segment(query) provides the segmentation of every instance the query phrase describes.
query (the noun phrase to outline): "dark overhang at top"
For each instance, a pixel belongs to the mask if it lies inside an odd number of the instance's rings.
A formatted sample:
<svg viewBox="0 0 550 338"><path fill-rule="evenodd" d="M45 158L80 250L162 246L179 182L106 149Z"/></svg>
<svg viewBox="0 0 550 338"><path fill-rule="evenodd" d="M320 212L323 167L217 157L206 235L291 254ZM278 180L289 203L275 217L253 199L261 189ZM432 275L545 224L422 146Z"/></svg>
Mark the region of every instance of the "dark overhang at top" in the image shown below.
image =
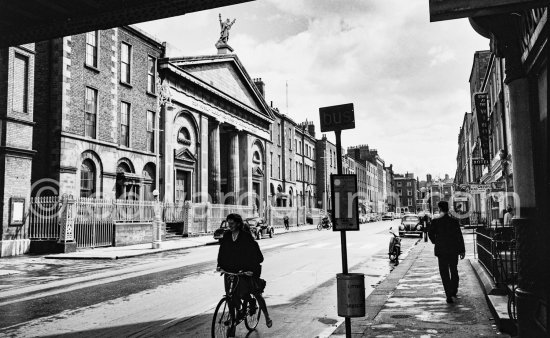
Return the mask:
<svg viewBox="0 0 550 338"><path fill-rule="evenodd" d="M430 22L470 17L493 15L517 11L533 8L542 7L550 5L550 0L429 0L430 18Z"/></svg>
<svg viewBox="0 0 550 338"><path fill-rule="evenodd" d="M34 42L96 30L100 30L181 15L188 13L246 2L254 0L0 0L0 48Z"/></svg>

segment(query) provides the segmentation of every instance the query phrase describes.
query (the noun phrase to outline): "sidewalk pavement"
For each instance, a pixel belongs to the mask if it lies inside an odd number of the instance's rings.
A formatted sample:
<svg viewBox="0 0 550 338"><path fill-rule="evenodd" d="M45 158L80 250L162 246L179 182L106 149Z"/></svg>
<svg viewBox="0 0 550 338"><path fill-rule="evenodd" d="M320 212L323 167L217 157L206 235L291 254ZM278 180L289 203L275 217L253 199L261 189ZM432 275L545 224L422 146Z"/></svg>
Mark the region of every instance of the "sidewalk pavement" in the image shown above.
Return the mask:
<svg viewBox="0 0 550 338"><path fill-rule="evenodd" d="M366 317L351 318L352 337L509 337L509 335L499 332L485 296L484 291L472 263L476 260L468 249L470 258L459 261L458 269L460 281L457 299L451 304L447 303L439 273L437 259L434 255L433 244L419 241L404 260L378 285L366 299ZM346 332L344 322L333 333L330 337L344 337ZM473 251L473 243L469 243Z"/></svg>
<svg viewBox="0 0 550 338"><path fill-rule="evenodd" d="M166 241L161 241L160 248L152 249L152 243L139 244L117 247L105 247L90 249L85 249L72 253L51 254L44 257L50 259L117 259L154 254L161 252L177 250L207 245L216 243L219 241L214 239L212 234L199 236L183 237ZM286 233L316 229L316 225L308 224L307 225L291 226L289 230L282 228L275 228L275 236Z"/></svg>

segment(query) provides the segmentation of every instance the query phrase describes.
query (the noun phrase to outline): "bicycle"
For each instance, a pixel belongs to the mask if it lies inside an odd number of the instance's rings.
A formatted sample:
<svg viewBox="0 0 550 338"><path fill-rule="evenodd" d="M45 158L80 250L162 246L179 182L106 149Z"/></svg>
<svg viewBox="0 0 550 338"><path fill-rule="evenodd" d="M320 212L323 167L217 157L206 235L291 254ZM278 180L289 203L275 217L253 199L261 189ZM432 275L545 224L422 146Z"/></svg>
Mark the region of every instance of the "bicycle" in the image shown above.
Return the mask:
<svg viewBox="0 0 550 338"><path fill-rule="evenodd" d="M234 336L236 328L244 319L246 328L250 331L254 331L259 323L261 312L258 302L253 294L250 294L250 299L245 302L241 299L234 299L239 296L234 294L240 280L241 276L250 276L245 272L233 273L224 271L220 271L228 281L229 285L226 293L218 303L214 312L212 323L211 333L213 338L218 337L229 337ZM234 306L237 302L241 305L239 310Z"/></svg>

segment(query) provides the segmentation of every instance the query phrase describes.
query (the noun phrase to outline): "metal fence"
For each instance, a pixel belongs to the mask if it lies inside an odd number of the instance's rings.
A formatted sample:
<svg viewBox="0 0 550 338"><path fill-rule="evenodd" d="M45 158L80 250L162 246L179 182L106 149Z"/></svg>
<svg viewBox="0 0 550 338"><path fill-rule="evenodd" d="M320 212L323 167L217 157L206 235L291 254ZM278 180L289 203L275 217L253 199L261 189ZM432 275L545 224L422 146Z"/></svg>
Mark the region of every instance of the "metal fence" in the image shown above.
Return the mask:
<svg viewBox="0 0 550 338"><path fill-rule="evenodd" d="M486 270L492 278L498 289L509 295L509 302L508 311L511 319L515 319L515 304L514 300L517 283L517 275L518 269L517 262L516 239L515 228L510 226L505 227L502 226L498 227L478 227L476 230L476 247L478 261L484 266Z"/></svg>
<svg viewBox="0 0 550 338"><path fill-rule="evenodd" d="M60 200L58 196L53 196L49 197L35 197L30 199L30 203L28 217L29 225L29 238L34 239L57 239L59 235L58 215L60 208Z"/></svg>
<svg viewBox="0 0 550 338"><path fill-rule="evenodd" d="M153 221L155 201L113 200L109 200L85 198L76 198L68 202L74 216L74 234L77 247L92 247L113 245L115 230L114 226L116 222L130 223L148 223ZM163 221L167 223L184 223L183 234L189 235L214 232L229 213L238 213L244 218L256 216L253 207L237 205L223 205L204 203L161 203L161 216ZM57 196L31 198L29 214L30 230L30 238L34 240L54 240L60 237L60 219L61 199ZM291 208L294 212L294 218L297 218L296 208ZM280 210L281 226L284 212Z"/></svg>

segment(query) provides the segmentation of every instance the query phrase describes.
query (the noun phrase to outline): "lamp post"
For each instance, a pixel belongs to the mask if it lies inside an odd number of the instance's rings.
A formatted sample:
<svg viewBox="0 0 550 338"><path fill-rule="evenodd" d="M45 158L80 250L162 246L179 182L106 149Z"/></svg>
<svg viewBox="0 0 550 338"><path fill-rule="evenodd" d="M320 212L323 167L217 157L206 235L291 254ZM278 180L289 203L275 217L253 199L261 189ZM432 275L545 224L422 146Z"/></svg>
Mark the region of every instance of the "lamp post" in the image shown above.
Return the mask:
<svg viewBox="0 0 550 338"><path fill-rule="evenodd" d="M159 249L161 245L161 223L162 225L161 216L161 208L159 198L159 192L156 188L153 192L154 200L154 219L152 223L152 249Z"/></svg>

